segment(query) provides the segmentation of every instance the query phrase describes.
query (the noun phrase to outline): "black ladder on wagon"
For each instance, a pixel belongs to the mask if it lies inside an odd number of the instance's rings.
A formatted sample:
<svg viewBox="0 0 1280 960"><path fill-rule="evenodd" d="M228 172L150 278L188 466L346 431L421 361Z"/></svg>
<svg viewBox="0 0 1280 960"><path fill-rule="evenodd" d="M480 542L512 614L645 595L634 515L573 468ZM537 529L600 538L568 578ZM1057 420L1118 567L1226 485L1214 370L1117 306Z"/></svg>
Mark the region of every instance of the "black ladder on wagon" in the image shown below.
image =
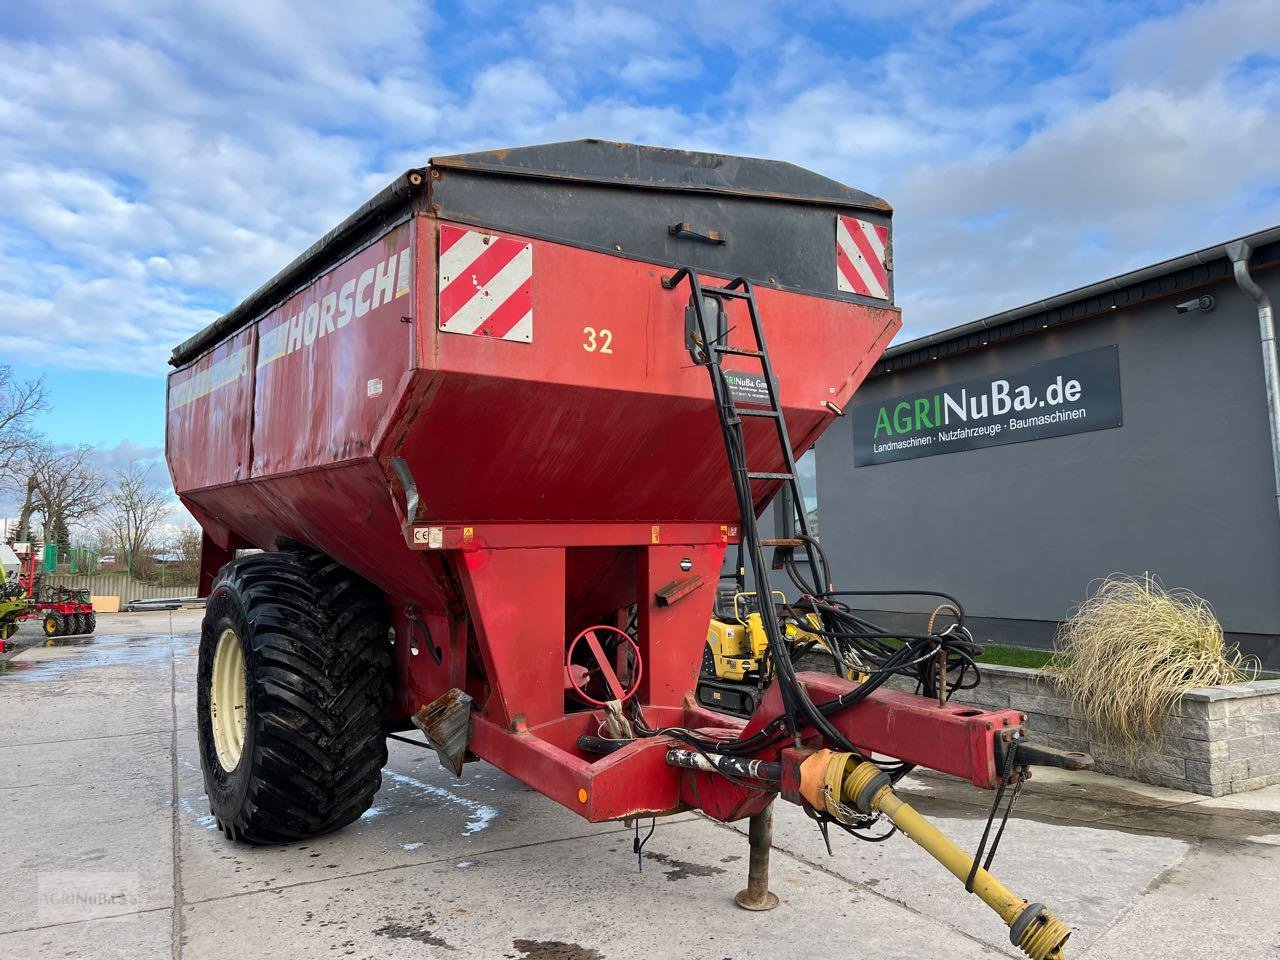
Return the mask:
<svg viewBox="0 0 1280 960"><path fill-rule="evenodd" d="M673 289L688 279L692 298L686 312L686 345L694 362L708 368L741 519L742 564L750 573L775 666L790 674L789 656L771 599L769 571L764 552L765 546L803 547L816 580L821 569L812 540L798 478L797 464L778 396L778 390L751 282L742 276L722 286L704 286L687 266L661 281L664 288ZM760 537L751 487L753 481L782 481L789 493L798 536L790 541L766 541ZM783 472L750 470L742 424L743 417L768 419L772 422L785 467ZM758 361L763 375L766 400L759 402L761 409L737 406L722 367L723 357L742 357ZM744 301L749 315L754 348L729 347L726 302Z"/></svg>

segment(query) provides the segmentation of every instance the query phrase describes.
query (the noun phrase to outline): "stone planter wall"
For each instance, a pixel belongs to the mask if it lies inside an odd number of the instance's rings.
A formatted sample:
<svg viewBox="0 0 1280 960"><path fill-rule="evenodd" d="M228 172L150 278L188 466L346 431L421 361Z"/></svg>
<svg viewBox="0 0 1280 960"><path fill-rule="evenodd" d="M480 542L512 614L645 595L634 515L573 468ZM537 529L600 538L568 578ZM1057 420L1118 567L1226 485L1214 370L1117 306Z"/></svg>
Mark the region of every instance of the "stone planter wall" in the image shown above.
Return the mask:
<svg viewBox="0 0 1280 960"><path fill-rule="evenodd" d="M1280 783L1280 679L1192 690L1182 698L1179 711L1170 716L1159 755L1134 767L1118 751L1091 741L1080 714L1041 671L983 664L980 687L956 695L955 700L990 709L1011 707L1026 713L1029 731L1036 741L1060 749L1093 753L1099 772L1216 797Z"/></svg>

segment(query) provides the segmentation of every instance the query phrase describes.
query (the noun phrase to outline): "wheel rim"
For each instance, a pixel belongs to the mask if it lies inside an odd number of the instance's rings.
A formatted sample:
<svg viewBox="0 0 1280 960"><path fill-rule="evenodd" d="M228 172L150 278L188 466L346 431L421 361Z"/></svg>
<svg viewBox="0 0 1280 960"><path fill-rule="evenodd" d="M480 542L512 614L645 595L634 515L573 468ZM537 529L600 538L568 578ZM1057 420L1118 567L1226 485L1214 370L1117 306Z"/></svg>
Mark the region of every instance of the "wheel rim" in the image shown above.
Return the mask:
<svg viewBox="0 0 1280 960"><path fill-rule="evenodd" d="M246 687L244 658L239 641L232 629L226 629L220 636L215 650L211 680L210 697L211 723L215 748L220 765L228 772L233 771L239 763L243 749L246 727Z"/></svg>
<svg viewBox="0 0 1280 960"><path fill-rule="evenodd" d="M54 636L58 634L56 618L50 617L45 619L44 624L44 629L47 636Z"/></svg>

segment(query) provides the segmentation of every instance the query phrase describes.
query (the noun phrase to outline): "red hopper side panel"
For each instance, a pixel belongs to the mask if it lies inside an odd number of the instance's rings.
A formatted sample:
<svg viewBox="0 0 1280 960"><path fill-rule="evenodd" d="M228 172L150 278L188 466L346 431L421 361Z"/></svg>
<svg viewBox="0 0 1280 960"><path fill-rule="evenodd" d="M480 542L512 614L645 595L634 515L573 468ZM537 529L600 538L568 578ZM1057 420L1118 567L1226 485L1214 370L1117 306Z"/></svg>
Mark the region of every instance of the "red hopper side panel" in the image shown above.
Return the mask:
<svg viewBox="0 0 1280 960"><path fill-rule="evenodd" d="M257 477L328 465L371 455L374 437L409 367L414 276L413 221L402 224L324 274L257 323L260 329L253 426L253 475Z"/></svg>
<svg viewBox="0 0 1280 960"><path fill-rule="evenodd" d="M251 325L169 377L167 395L166 453L172 481L177 492L223 485L246 479L250 472L251 453L250 438L256 327Z"/></svg>
<svg viewBox="0 0 1280 960"><path fill-rule="evenodd" d="M692 363L685 341L687 290L664 290L661 281L671 268L547 241L441 222L437 257L423 256L417 379L378 455L404 457L416 479L426 520L444 523L733 521L736 509L706 370ZM798 455L804 452L844 406L900 325L897 309L755 286L778 383L780 399ZM758 417L744 426L753 469L768 472L782 469L774 428ZM729 305L727 344L743 348L753 345L744 306ZM725 366L760 381L760 362L739 357ZM760 505L773 496L778 483L761 480L754 491Z"/></svg>

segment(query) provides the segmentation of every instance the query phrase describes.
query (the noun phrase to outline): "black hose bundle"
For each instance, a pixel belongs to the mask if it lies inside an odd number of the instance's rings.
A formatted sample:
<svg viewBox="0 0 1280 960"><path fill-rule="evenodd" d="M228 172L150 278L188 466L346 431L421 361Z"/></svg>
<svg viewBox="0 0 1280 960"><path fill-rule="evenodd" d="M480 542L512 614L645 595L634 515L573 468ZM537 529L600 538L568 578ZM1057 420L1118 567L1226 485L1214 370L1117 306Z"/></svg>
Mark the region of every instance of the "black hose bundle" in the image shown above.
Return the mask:
<svg viewBox="0 0 1280 960"><path fill-rule="evenodd" d="M799 746L803 729L810 728L834 749L868 760L828 719L862 701L894 675L914 677L923 693L934 696L954 671L957 675L951 692L977 683L976 648L964 625L964 612L958 601L947 595L924 591L835 591L830 582L828 561L817 539L807 536L807 527L801 519L801 540L814 580L807 581L795 564L793 547L784 557L784 566L802 595L797 605L784 605L784 612L810 623L829 646L842 676L841 662L853 658L868 679L838 698L816 705L799 682L777 610L769 599L768 568L758 531L741 420L718 359L717 344L710 341L698 279L684 270L675 277L689 276L700 346L689 350L695 363L709 367L742 528L741 550L746 553L753 576L766 637L769 662L781 696L783 712L754 734L731 740L715 739L684 728L650 729L637 702L632 700L632 726L639 737L666 735L686 743L700 752L747 758L790 737ZM939 597L953 612L956 622L944 632L912 635L893 634L853 613L841 598L893 594ZM723 295L746 297L766 376L772 377L749 283L741 282L742 290L731 294L739 280L720 293L718 317L723 317ZM794 467L783 420L778 419L778 434L784 446L794 491ZM913 767L901 761L881 765L896 781ZM769 385L770 404L781 417L773 383ZM871 818L850 830L864 839L883 839L855 833L871 824ZM817 625L800 616L801 610L816 615ZM675 281L669 278L663 283L669 290ZM727 337L727 329L715 339ZM739 561L739 577L745 566Z"/></svg>
<svg viewBox="0 0 1280 960"><path fill-rule="evenodd" d="M792 694L799 694L806 720L810 712L805 705L824 719L857 705L896 674L915 680L917 694L937 698L943 674L938 668L940 653L945 656L946 695L976 687L981 677L975 658L981 652L964 625L964 610L958 599L933 590L839 591L821 588L806 579L791 554L784 559L784 568L802 594L795 604L781 604L781 610L801 622L807 622L806 614L816 614L822 627L806 626L807 631L825 639L840 665L848 665L852 659L868 679L842 696L821 704L812 704L795 678L792 652L784 643L779 650L768 648L778 684L790 686ZM840 598L857 596L934 596L955 611L955 622L939 633L905 634L892 632L856 614ZM647 727L636 705L633 723L641 736L664 734L681 739L700 749L732 756L748 756L783 740L797 730L789 725L785 712L752 737L727 741L709 739L680 728L656 730ZM816 538L805 538L820 568L814 572L825 575L827 558ZM824 737L850 753L860 753L837 731L834 737L823 731ZM882 764L897 779L910 769L909 764ZM785 705L787 686L781 686Z"/></svg>
<svg viewBox="0 0 1280 960"><path fill-rule="evenodd" d="M954 692L976 688L981 678L975 658L981 651L964 624L965 614L959 600L945 593L913 589L897 590L824 590L818 585L827 579L808 581L796 563L793 551L789 550L784 559L784 568L802 596L796 604L783 604L783 611L799 620L803 614L816 613L824 628L806 628L809 632L824 638L843 663L856 662L859 670L873 678L898 674L916 680L916 694L936 698L944 681L947 700ZM925 632L916 634L891 631L855 614L840 597L898 596L933 597L943 601L933 615ZM825 552L815 538L801 537L819 561L824 576L828 568ZM935 633L933 626L939 612L949 610L956 620L946 629ZM945 652L946 673L939 670L938 652Z"/></svg>

